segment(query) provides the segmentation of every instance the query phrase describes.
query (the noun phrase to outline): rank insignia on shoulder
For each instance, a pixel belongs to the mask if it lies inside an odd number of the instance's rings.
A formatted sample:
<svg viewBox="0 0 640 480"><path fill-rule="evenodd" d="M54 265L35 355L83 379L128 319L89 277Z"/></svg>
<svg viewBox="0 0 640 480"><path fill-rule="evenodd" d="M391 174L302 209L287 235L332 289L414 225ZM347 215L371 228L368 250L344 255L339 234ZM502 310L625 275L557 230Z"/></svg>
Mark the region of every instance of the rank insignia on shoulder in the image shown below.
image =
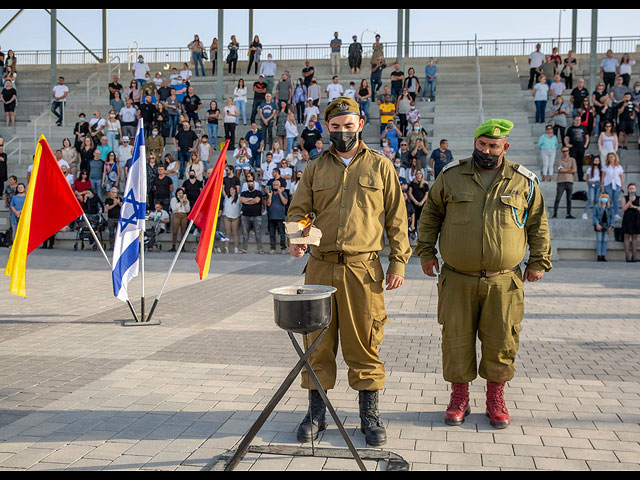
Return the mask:
<svg viewBox="0 0 640 480"><path fill-rule="evenodd" d="M514 169L519 173L527 178L532 181L539 183L539 179L538 178L535 174L525 167L521 165L514 165Z"/></svg>
<svg viewBox="0 0 640 480"><path fill-rule="evenodd" d="M441 169L441 172L444 172L449 169L457 166L460 165L460 161L458 160L453 160L455 161L450 162Z"/></svg>

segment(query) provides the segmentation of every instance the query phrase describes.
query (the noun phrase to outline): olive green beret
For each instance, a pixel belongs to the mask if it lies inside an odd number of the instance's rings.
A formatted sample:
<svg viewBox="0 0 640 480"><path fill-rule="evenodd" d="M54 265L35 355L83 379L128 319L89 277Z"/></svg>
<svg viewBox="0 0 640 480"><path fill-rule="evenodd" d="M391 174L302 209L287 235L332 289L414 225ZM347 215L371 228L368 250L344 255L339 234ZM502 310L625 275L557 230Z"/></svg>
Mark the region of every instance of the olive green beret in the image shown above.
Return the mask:
<svg viewBox="0 0 640 480"><path fill-rule="evenodd" d="M508 136L514 125L511 121L503 119L489 119L477 127L474 133L474 139L483 136L490 138L503 138Z"/></svg>
<svg viewBox="0 0 640 480"><path fill-rule="evenodd" d="M347 114L351 114L360 115L360 107L358 103L353 99L349 97L344 96L340 96L335 99L329 104L325 110L324 115L325 121L327 121L333 117Z"/></svg>

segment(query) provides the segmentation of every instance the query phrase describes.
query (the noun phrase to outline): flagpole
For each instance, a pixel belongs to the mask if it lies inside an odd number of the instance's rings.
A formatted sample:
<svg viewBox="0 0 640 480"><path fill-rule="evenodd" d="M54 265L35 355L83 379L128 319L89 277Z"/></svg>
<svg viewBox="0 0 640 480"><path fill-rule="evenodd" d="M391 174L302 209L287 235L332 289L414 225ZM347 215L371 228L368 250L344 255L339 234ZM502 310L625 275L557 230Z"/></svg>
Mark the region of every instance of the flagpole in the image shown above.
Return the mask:
<svg viewBox="0 0 640 480"><path fill-rule="evenodd" d="M145 265L144 258L144 232L142 232L139 237L140 245L140 251L141 273L141 321L145 323L145 292L144 271L145 273L144 266Z"/></svg>
<svg viewBox="0 0 640 480"><path fill-rule="evenodd" d="M82 216L91 233L95 243L97 245L106 261L109 267L110 271L112 270L111 262L109 260L105 252L101 243L98 238L85 213L83 213ZM140 322L134 308L129 299L127 299L127 303L136 322Z"/></svg>
<svg viewBox="0 0 640 480"><path fill-rule="evenodd" d="M169 269L160 290L153 303L150 311L148 317L147 321L150 321L155 309L157 304L159 301L165 287L177 261L179 255L182 250L188 236L194 223L191 219L189 223L185 233L182 238L178 248L175 254Z"/></svg>

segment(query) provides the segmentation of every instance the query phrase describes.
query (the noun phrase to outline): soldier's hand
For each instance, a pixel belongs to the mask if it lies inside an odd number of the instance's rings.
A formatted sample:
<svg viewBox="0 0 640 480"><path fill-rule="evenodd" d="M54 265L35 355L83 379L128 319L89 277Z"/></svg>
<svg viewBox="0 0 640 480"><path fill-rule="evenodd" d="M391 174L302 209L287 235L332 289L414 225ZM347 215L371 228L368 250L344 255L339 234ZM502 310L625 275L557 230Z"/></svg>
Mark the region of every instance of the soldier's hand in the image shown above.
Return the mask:
<svg viewBox="0 0 640 480"><path fill-rule="evenodd" d="M300 258L305 255L304 254L307 248L307 245L295 244L291 244L289 248L289 251L291 255L295 258Z"/></svg>
<svg viewBox="0 0 640 480"><path fill-rule="evenodd" d="M539 271L541 272L530 270L531 269L526 269L524 273L524 280L527 281L531 282L535 282L543 278L543 277L545 273L544 271Z"/></svg>
<svg viewBox="0 0 640 480"><path fill-rule="evenodd" d="M422 263L422 269L425 275L432 277L436 276L436 271L439 275L440 272L438 260L436 260L438 259ZM435 273L434 271L435 268Z"/></svg>
<svg viewBox="0 0 640 480"><path fill-rule="evenodd" d="M405 278L401 276L396 274L390 274L390 273L386 275L386 290L392 290L398 288L403 285L404 279Z"/></svg>

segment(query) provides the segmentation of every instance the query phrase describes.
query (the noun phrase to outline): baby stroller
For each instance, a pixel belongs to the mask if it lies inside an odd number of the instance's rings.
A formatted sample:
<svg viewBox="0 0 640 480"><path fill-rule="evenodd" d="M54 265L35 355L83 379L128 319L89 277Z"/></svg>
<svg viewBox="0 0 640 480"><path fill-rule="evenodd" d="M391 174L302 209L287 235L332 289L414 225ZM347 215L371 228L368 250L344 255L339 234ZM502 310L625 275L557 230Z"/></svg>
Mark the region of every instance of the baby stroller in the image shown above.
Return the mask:
<svg viewBox="0 0 640 480"><path fill-rule="evenodd" d="M144 238L144 243L146 251L153 251L156 247L158 251L162 251L162 246L158 241L158 235L165 231L164 227L162 223L158 221L154 221L151 216L147 216L146 220L152 222L152 226L145 229Z"/></svg>
<svg viewBox="0 0 640 480"><path fill-rule="evenodd" d="M80 249L84 250L85 247L84 242L89 241L89 246L93 251L97 251L97 245L89 228L83 221L78 226L76 232L76 240L73 247L77 252L79 243L80 245ZM103 248L106 246L103 240L102 233L106 227L106 222L101 214L92 214L94 215L87 214L87 217L91 226L96 234Z"/></svg>

